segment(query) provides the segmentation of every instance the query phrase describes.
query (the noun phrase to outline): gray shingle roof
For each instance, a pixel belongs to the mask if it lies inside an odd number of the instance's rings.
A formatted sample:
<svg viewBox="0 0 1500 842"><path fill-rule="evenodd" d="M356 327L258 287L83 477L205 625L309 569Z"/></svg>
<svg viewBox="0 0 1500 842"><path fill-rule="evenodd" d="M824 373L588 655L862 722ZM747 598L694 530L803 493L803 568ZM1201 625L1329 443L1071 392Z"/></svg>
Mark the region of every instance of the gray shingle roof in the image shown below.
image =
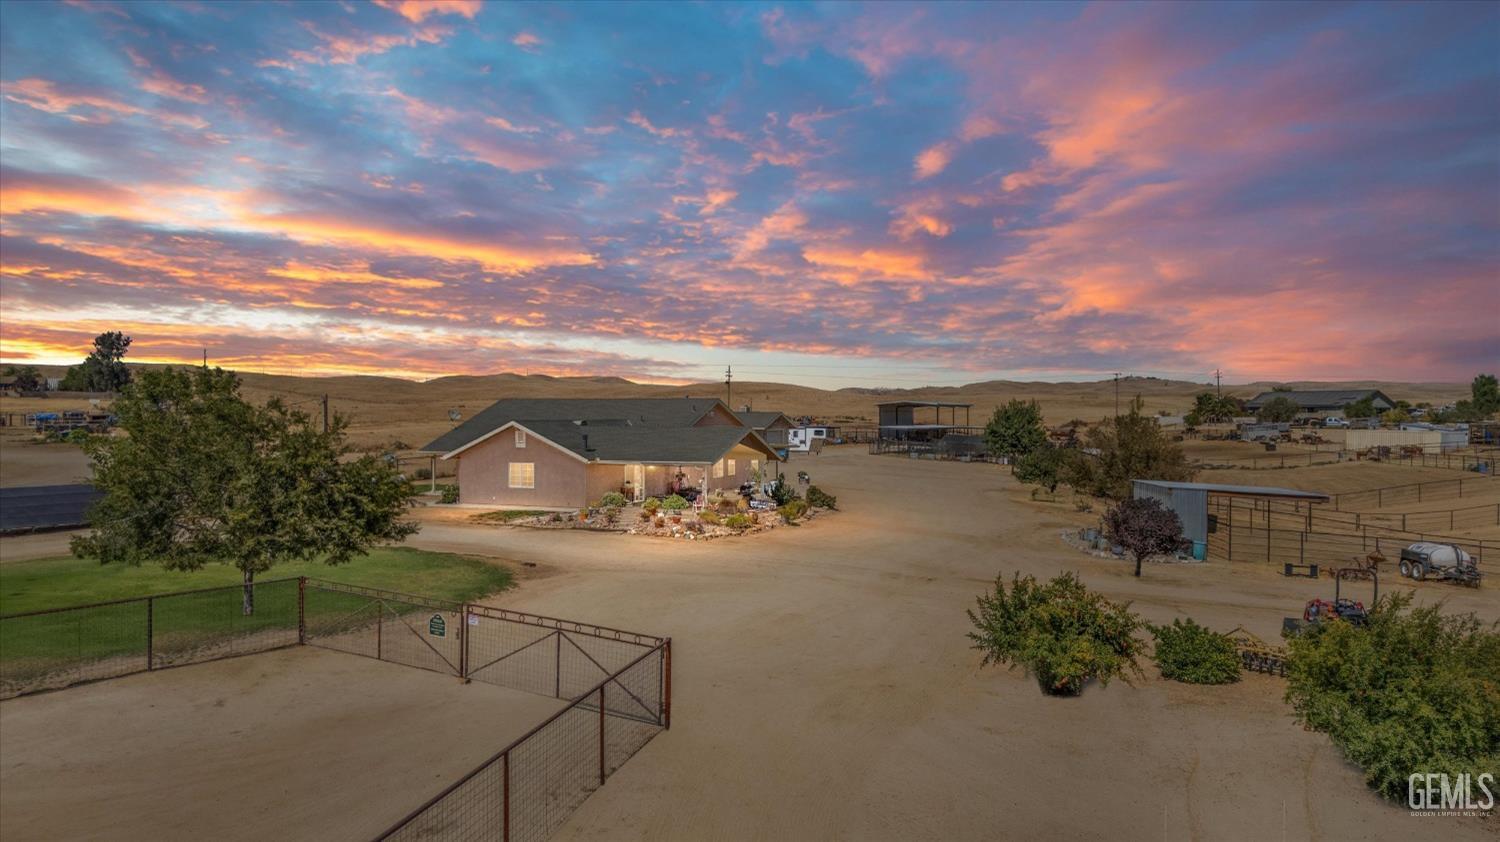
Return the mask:
<svg viewBox="0 0 1500 842"><path fill-rule="evenodd" d="M729 425L692 426L715 407L723 404L716 398L690 397L682 398L570 399L507 399L498 401L422 449L447 454L491 433L513 421L589 460L683 464L702 464L715 462L734 446L749 438L751 446L775 452L748 427ZM584 446L584 435L588 435L588 448Z"/></svg>
<svg viewBox="0 0 1500 842"><path fill-rule="evenodd" d="M717 398L699 397L673 398L565 399L525 398L500 400L427 445L423 450L448 453L512 421L530 422L551 421L587 421L592 426L608 424L662 428L690 427L720 402Z"/></svg>
<svg viewBox="0 0 1500 842"><path fill-rule="evenodd" d="M764 429L778 418L785 417L783 413L775 411L750 411L746 410L735 413L746 425L754 429Z"/></svg>
<svg viewBox="0 0 1500 842"><path fill-rule="evenodd" d="M1274 391L1260 393L1245 403L1248 409L1256 409L1274 397L1287 397L1305 408L1341 408L1369 397L1377 396L1393 406L1394 402L1377 389L1348 389L1342 390Z"/></svg>
<svg viewBox="0 0 1500 842"><path fill-rule="evenodd" d="M668 464L708 464L718 461L733 447L749 438L751 446L769 450L752 431L744 427L723 425L677 428L659 428L610 425L604 426L580 425L565 421L520 422L537 434L590 460ZM588 436L587 451L584 444L584 435Z"/></svg>

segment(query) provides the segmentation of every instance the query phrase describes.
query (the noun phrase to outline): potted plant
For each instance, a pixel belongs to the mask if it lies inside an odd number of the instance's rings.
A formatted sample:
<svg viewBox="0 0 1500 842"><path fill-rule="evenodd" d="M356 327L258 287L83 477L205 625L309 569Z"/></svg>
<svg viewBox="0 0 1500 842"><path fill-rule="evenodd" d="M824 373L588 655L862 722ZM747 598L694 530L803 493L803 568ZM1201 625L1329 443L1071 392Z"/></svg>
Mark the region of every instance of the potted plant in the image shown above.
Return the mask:
<svg viewBox="0 0 1500 842"><path fill-rule="evenodd" d="M666 511L674 524L680 524L682 520L682 512L691 505L680 495L674 494L662 499L661 508Z"/></svg>

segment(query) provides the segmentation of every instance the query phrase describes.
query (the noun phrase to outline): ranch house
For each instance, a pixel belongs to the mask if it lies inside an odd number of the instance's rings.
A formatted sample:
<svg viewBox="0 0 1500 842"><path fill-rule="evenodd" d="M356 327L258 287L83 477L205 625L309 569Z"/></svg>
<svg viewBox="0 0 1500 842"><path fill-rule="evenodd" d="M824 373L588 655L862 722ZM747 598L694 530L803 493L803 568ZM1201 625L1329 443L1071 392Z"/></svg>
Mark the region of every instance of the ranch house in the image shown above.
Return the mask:
<svg viewBox="0 0 1500 842"><path fill-rule="evenodd" d="M620 492L631 502L692 489L702 492L736 489L782 458L761 436L716 398L647 398L643 399L510 399L498 401L423 449L456 461L460 504L541 509L573 509L596 503L605 493Z"/></svg>

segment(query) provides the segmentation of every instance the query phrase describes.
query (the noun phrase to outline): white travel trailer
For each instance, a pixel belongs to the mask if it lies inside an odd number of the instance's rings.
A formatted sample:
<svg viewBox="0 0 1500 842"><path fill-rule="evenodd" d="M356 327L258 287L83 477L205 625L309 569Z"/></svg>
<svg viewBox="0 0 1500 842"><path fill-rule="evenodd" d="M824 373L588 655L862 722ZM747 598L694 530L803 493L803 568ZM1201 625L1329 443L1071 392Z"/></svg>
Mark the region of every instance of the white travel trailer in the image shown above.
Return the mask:
<svg viewBox="0 0 1500 842"><path fill-rule="evenodd" d="M833 428L821 426L807 426L793 428L787 431L787 445L789 450L795 452L817 452L829 438L834 436Z"/></svg>

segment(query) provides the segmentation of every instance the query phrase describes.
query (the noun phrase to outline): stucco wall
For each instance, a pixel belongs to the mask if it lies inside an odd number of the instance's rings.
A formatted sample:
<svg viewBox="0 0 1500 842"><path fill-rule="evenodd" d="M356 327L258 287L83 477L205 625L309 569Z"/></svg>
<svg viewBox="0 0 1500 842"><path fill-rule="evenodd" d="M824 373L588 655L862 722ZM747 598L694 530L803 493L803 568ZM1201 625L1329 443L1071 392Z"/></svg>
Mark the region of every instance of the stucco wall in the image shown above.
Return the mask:
<svg viewBox="0 0 1500 842"><path fill-rule="evenodd" d="M503 431L457 456L460 503L528 508L581 507L587 504L586 465L565 452L548 444L533 436L528 436L526 448L516 448L512 429ZM535 487L531 489L508 488L509 466L510 462L532 462L535 466Z"/></svg>

